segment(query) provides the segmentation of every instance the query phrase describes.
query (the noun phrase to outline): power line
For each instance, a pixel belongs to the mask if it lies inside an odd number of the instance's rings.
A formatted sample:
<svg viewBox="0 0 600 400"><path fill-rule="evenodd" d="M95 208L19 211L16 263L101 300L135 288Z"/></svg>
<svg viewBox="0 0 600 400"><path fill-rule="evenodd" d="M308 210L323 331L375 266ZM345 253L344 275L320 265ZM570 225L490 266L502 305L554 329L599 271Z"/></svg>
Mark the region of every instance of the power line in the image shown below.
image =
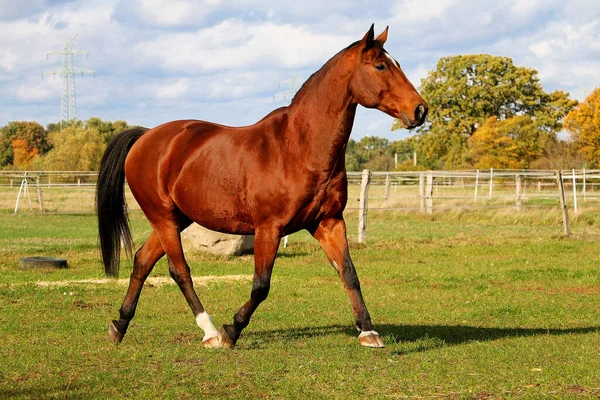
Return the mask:
<svg viewBox="0 0 600 400"><path fill-rule="evenodd" d="M63 49L47 53L47 60L52 55L58 55L62 56L62 68L53 70L45 73L55 76L59 74L62 80L61 99L61 117L60 122L61 126L65 122L77 119L77 107L75 83L74 78L75 74L80 74L82 78L86 74L93 74L95 79L95 71L74 67L73 62L73 55L86 55L89 59L89 53L79 50L73 48L74 41L77 37L77 33L68 42L64 42L59 36L59 39L63 45ZM41 75L43 80L44 73Z"/></svg>

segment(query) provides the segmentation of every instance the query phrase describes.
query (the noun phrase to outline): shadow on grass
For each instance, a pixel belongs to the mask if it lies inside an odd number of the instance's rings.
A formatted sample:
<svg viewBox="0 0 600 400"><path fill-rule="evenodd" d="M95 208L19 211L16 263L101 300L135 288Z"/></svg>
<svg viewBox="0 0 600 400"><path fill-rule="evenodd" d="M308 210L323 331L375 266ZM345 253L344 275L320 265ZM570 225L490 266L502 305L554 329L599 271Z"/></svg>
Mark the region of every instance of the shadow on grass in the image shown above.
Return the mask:
<svg viewBox="0 0 600 400"><path fill-rule="evenodd" d="M421 352L449 345L458 345L473 342L484 342L507 338L528 337L546 335L556 336L574 334L584 334L600 332L600 326L558 329L532 328L507 328L477 327L465 325L393 325L385 324L375 326L387 345L400 343L410 345L401 353ZM260 333L267 333L267 337L288 339L298 339L340 334L357 337L357 330L353 327L337 325L317 327L293 328L286 330L277 330Z"/></svg>

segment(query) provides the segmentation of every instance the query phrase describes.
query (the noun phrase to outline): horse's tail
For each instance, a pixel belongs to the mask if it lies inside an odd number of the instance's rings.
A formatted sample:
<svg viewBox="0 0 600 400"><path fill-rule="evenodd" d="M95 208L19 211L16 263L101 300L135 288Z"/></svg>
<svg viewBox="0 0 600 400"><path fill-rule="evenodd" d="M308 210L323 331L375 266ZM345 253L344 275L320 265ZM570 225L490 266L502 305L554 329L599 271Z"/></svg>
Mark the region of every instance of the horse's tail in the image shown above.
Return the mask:
<svg viewBox="0 0 600 400"><path fill-rule="evenodd" d="M130 232L124 191L125 173L124 166L127 155L133 145L149 128L135 127L119 134L109 143L100 163L99 173L96 190L96 205L101 253L106 275L118 277L120 260L121 240L128 255L131 256L134 243Z"/></svg>

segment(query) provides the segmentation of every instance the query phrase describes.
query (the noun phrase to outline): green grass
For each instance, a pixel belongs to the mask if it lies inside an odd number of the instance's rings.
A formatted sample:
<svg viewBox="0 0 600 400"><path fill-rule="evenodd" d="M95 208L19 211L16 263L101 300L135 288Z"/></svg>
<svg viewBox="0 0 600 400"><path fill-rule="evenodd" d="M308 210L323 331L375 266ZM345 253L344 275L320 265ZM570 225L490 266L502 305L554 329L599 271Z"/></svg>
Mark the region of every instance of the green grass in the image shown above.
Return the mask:
<svg viewBox="0 0 600 400"><path fill-rule="evenodd" d="M117 347L108 341L106 330L109 320L115 318L126 288L113 282L105 285L77 284L39 287L34 282L104 278L98 257L95 219L89 215L1 215L0 220L0 398L294 398L570 398L600 396L600 286L599 259L600 219L592 211L581 213L572 222L573 236L563 237L559 212L455 212L428 216L404 213L369 213L368 246L355 244L356 214L348 215L351 250L373 320L388 347L379 351L359 347L347 294L316 242L304 232L290 236L290 248L281 249L274 270L271 292L232 351L203 349L202 334L176 285L144 287L137 314L123 343ZM235 311L249 298L250 281L216 281L196 289L217 324L229 323ZM226 258L203 254L188 255L193 275L252 275L252 257ZM36 255L67 257L70 267L65 270L19 270L18 258ZM151 230L140 214L132 215L133 235L139 245ZM163 259L153 272L153 276L169 276ZM122 277L129 276L130 261L122 261Z"/></svg>

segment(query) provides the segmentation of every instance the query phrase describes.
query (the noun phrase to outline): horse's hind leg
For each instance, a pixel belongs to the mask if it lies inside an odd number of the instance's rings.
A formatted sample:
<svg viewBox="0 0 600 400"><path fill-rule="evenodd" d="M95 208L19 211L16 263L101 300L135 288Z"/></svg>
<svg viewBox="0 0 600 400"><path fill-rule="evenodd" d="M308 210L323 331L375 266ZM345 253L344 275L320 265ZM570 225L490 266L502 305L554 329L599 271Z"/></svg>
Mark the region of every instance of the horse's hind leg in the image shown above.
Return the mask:
<svg viewBox="0 0 600 400"><path fill-rule="evenodd" d="M369 347L385 347L379 335L373 328L369 314L362 295L359 280L356 271L349 254L346 232L345 221L341 218L323 220L312 234L320 243L328 259L338 273L348 293L355 317L356 325L360 332L359 337L359 341L361 345Z"/></svg>
<svg viewBox="0 0 600 400"><path fill-rule="evenodd" d="M129 323L134 316L139 297L145 281L151 271L156 263L165 253L160 242L158 237L154 231L152 233L141 248L139 249L134 258L133 270L130 277L128 290L119 312L120 316L119 320L113 320L109 326L109 335L112 341L116 343L121 342L127 330Z"/></svg>
<svg viewBox="0 0 600 400"><path fill-rule="evenodd" d="M255 271L253 284L250 298L234 316L233 324L229 325L223 325L219 334L219 339L224 348L233 348L242 331L248 324L253 313L262 301L267 298L270 288L270 283L273 266L280 240L280 233L275 229L257 229L255 236L254 256L255 264Z"/></svg>
<svg viewBox="0 0 600 400"><path fill-rule="evenodd" d="M169 271L172 278L178 285L195 316L197 324L205 333L203 340L205 347L221 347L218 338L218 333L209 315L205 310L194 289L189 267L185 259L181 243L180 232L188 226L192 221L185 219L185 221L176 222L172 220L164 220L157 224L152 220L154 226L161 228L158 231L159 238L169 260Z"/></svg>

